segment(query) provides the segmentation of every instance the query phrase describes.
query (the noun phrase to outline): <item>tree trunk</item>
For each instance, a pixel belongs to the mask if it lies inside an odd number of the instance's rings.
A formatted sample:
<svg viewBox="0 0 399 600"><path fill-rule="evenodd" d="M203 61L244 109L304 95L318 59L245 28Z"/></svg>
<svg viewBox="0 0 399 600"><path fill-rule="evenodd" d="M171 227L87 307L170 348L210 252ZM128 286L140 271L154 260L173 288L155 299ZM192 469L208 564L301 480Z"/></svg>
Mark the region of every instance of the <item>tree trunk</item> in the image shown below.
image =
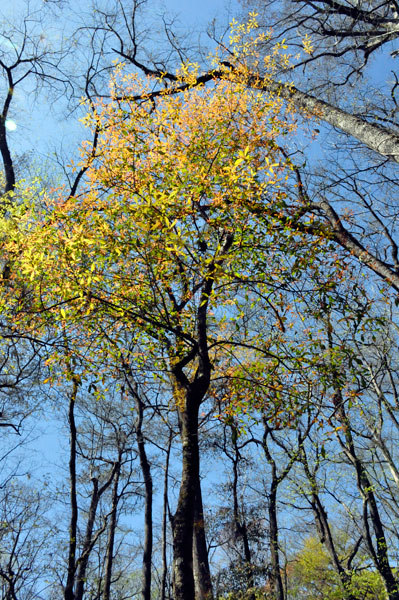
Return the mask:
<svg viewBox="0 0 399 600"><path fill-rule="evenodd" d="M83 600L84 588L86 580L86 573L90 554L99 536L105 529L105 524L93 534L98 505L101 497L106 490L111 484L116 472L120 467L120 459L114 465L108 478L103 485L99 488L97 478L92 478L93 489L87 522L85 535L82 550L79 558L76 562L79 567L78 573L76 579L76 587L75 600Z"/></svg>
<svg viewBox="0 0 399 600"><path fill-rule="evenodd" d="M196 600L213 600L213 591L209 564L204 522L203 506L200 479L197 480L194 513L193 559L195 587L195 596Z"/></svg>
<svg viewBox="0 0 399 600"><path fill-rule="evenodd" d="M380 574L383 580L388 594L389 600L399 600L399 584L396 580L389 562L388 546L384 531L384 527L381 520L373 487L369 479L365 468L356 453L350 428L343 406L340 412L344 422L346 444L345 445L346 453L356 470L358 487L363 499L363 519L365 531L365 539L376 568ZM375 549L369 529L368 512L370 512L370 517L375 537L376 548Z"/></svg>
<svg viewBox="0 0 399 600"><path fill-rule="evenodd" d="M138 386L132 375L129 365L123 363L126 382L135 401L137 412L137 417L135 425L135 430L137 439L139 459L144 482L145 496L144 525L144 543L142 569L142 582L141 595L143 600L151 600L152 560L153 534L152 506L153 502L153 483L151 473L151 468L148 459L145 446L145 440L142 429L144 410L144 404L140 395Z"/></svg>
<svg viewBox="0 0 399 600"><path fill-rule="evenodd" d="M142 574L142 589L141 593L143 600L151 600L151 581L153 534L152 527L153 527L152 518L153 485L150 465L146 453L144 436L142 431L143 413L143 403L137 391L135 396L138 415L136 423L136 433L138 445L140 464L144 481L145 490L144 533L144 544Z"/></svg>
<svg viewBox="0 0 399 600"><path fill-rule="evenodd" d="M271 430L267 424L266 420L264 420L265 429L262 444L266 459L270 465L271 471L271 479L270 490L268 494L269 535L272 570L271 577L271 586L275 600L284 600L285 596L280 567L279 554L278 523L277 516L277 494L278 486L288 473L293 463L292 457L280 476L278 476L275 460L273 458L268 447L267 438Z"/></svg>
<svg viewBox="0 0 399 600"><path fill-rule="evenodd" d="M249 85L267 92L272 92L290 102L295 106L313 115L345 133L355 138L378 154L399 163L399 135L392 130L375 123L370 123L364 119L348 112L298 89L294 86L267 79L262 79L261 75L255 74L248 79ZM196 81L196 85L202 85L219 78L226 78L226 71L217 71L213 70L198 77ZM159 72L167 79L175 82L176 76ZM175 92L184 90L187 86L176 86ZM157 91L153 93L153 98L161 93Z"/></svg>
<svg viewBox="0 0 399 600"><path fill-rule="evenodd" d="M292 102L294 106L311 114L343 132L353 137L378 154L399 163L399 135L392 130L375 123L370 123L364 119L339 108L298 89L294 86L264 79L259 75L254 75L249 78L248 84L258 89L274 93L288 101ZM226 76L226 71L217 71L213 70L197 78L197 85L202 85L214 80L218 77L222 78ZM175 77L167 73L166 78L175 81ZM185 87L177 87L175 92L180 91ZM153 96L159 95L159 90Z"/></svg>
<svg viewBox="0 0 399 600"><path fill-rule="evenodd" d="M399 135L391 130L376 124L368 122L360 117L356 116L300 90L294 87L275 82L265 81L263 84L261 78L254 78L254 83L256 87L260 87L266 91L272 91L288 101L290 101L297 107L310 113L343 132L355 138L378 154L399 163Z"/></svg>
<svg viewBox="0 0 399 600"><path fill-rule="evenodd" d="M269 516L269 526L270 530L269 534L270 540L270 546L272 569L272 573L271 582L275 600L284 600L285 597L281 573L279 558L278 522L277 521L277 497L278 479L276 473L276 468L273 460L272 469L272 478L271 487L268 500L269 500L268 512Z"/></svg>
<svg viewBox="0 0 399 600"><path fill-rule="evenodd" d="M342 426L344 434L344 440L337 435L339 441L346 455L356 472L358 488L363 500L363 520L365 539L371 557L377 570L382 578L390 600L399 600L399 584L396 580L391 567L389 559L388 547L383 524L380 517L378 506L373 486L368 476L367 471L357 453L354 443L350 421L346 413L343 396L341 391L339 375L335 366L330 359L330 367L333 378L334 394L333 401L336 408L336 414ZM326 322L327 336L330 353L334 348L330 316L327 313ZM375 541L374 545L370 529L369 517L374 531Z"/></svg>
<svg viewBox="0 0 399 600"><path fill-rule="evenodd" d="M71 512L69 528L68 562L67 565L67 579L64 594L65 600L74 600L74 587L76 567L77 526L78 512L76 489L76 462L77 440L77 434L74 413L75 404L77 396L78 382L75 377L73 380L73 387L70 398L69 403L68 419L70 431L70 448L69 467L70 489L70 496Z"/></svg>
<svg viewBox="0 0 399 600"><path fill-rule="evenodd" d="M89 558L92 547L93 529L99 500L100 496L98 488L98 478L92 478L93 489L91 499L87 522L85 536L81 555L79 561L79 568L76 580L76 589L75 600L82 600L84 591L84 586L86 579L86 572Z"/></svg>
<svg viewBox="0 0 399 600"><path fill-rule="evenodd" d="M199 477L198 417L199 403L187 393L186 408L180 412L181 424L182 458L182 475L177 507L173 520L173 574L174 600L187 600L195 598L195 589L193 571L193 557L192 557L195 498Z"/></svg>
<svg viewBox="0 0 399 600"><path fill-rule="evenodd" d="M14 190L15 186L15 173L12 159L9 148L7 139L6 124L7 117L14 92L14 84L11 70L4 67L6 71L8 82L8 90L7 94L0 117L0 151L4 165L5 179L5 193L7 193Z"/></svg>
<svg viewBox="0 0 399 600"><path fill-rule="evenodd" d="M182 476L177 506L173 521L173 576L174 600L190 600L195 598L195 590L193 570L193 533L195 502L197 486L200 486L199 471L198 418L199 408L209 387L212 367L208 352L208 337L207 314L209 302L212 292L216 269L222 265L226 254L233 243L234 237L232 233L225 233L223 246L218 260L209 264L208 273L203 282L197 313L197 347L191 349L185 356L180 355L179 360L172 356L174 384L181 425L182 459ZM190 382L184 371L184 367L197 358L197 366L193 380Z"/></svg>

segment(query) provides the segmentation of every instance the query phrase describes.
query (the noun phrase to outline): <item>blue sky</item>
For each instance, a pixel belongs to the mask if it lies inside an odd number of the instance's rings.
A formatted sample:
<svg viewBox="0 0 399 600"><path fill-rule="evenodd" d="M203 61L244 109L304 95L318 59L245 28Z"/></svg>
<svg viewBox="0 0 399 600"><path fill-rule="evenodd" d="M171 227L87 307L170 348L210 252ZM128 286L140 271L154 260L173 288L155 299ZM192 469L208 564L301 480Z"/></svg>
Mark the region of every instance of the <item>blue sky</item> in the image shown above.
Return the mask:
<svg viewBox="0 0 399 600"><path fill-rule="evenodd" d="M76 153L81 139L87 135L78 121L81 112L68 117L62 97L54 101L45 86L41 92L38 101L33 81L27 80L24 84L17 87L9 115L10 122L9 141L13 154L32 153L33 170L39 166L44 166L46 170L55 159L55 152ZM188 31L192 32L192 42L195 47L200 32L205 32L210 22L214 19L225 27L229 22L241 9L237 0L204 0L200 2L192 2L188 0L161 0L157 3L149 2L153 23L164 14L174 22L178 33ZM44 43L56 43L61 33L73 28L73 19L84 21L89 17L90 9L86 3L82 12L82 0L71 0L64 10L64 18L56 20L49 17L42 27ZM43 0L14 0L14 2L2 6L0 10L3 24L2 30L7 36L7 21L19 25L29 9L31 15L37 9L43 8ZM10 45L3 36L0 40L0 50ZM36 25L35 34L41 35L41 25ZM113 6L113 2L103 1L104 6ZM68 14L74 15L70 20ZM205 35L203 39L209 41Z"/></svg>
<svg viewBox="0 0 399 600"><path fill-rule="evenodd" d="M205 23L205 24L215 17L223 17L227 14L233 15L234 12L237 12L237 8L238 2L235 0L202 0L201 2L197 1L183 0L164 0L163 4L168 11L173 11L179 14L180 18L187 23Z"/></svg>

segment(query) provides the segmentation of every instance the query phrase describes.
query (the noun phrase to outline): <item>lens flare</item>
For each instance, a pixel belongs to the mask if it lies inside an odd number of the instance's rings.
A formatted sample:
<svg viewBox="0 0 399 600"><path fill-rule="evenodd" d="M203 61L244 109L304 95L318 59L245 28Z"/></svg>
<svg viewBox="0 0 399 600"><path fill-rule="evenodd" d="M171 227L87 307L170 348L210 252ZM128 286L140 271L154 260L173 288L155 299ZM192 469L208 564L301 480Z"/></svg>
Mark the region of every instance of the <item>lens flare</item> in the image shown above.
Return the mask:
<svg viewBox="0 0 399 600"><path fill-rule="evenodd" d="M7 130L11 131L15 131L17 127L17 125L14 120L8 119L5 122L5 126Z"/></svg>

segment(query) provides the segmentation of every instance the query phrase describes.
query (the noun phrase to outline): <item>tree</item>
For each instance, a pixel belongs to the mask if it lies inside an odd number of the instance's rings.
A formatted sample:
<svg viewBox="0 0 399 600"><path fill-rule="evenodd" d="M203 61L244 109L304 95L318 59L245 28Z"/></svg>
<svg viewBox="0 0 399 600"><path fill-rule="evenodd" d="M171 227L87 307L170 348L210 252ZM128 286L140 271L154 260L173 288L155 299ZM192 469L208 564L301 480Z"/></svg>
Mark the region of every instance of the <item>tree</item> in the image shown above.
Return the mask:
<svg viewBox="0 0 399 600"><path fill-rule="evenodd" d="M6 600L16 600L20 598L29 600L41 593L43 586L43 577L47 570L51 555L50 546L54 539L54 528L46 519L43 513L46 500L36 490L36 492L13 477L2 492L0 514L1 521L0 540L0 585L2 597Z"/></svg>
<svg viewBox="0 0 399 600"><path fill-rule="evenodd" d="M293 559L289 567L289 598L301 600L309 600L326 599L330 600L342 598L342 590L339 585L337 574L332 566L330 558L326 550L316 538L309 536L305 541L303 547ZM365 568L363 571L359 565L358 572L353 574L351 587L348 591L352 597L361 600L382 600L385 596L385 591L380 578L376 573Z"/></svg>
<svg viewBox="0 0 399 600"><path fill-rule="evenodd" d="M248 69L244 61L254 59L257 40L242 42L242 34L248 34L254 26L252 22L233 31L233 47L240 76L215 59L216 73L224 72L223 80L215 77L211 88L199 86L197 65L183 65L177 76L181 94L172 94L160 87L154 96L153 85L162 86L162 80L149 78L144 88L136 76L124 75L120 65L112 83L112 103L100 103L88 121L101 130L95 163L89 149L87 175L91 187L80 197L48 196L44 210L26 207L18 208L14 231L3 246L13 264L9 287L18 286L19 277L28 278L34 291L31 304L15 306L22 323L27 315L36 332L65 323L72 338L68 343L74 353L80 354L81 335L75 335L74 330L95 338L95 350L114 355L128 366L131 361L151 360L171 390L180 421L182 448L182 473L179 496L173 520L175 598L194 597L192 557L194 516L199 477L198 414L223 357L231 356L231 348L241 347L277 363L282 359L270 351L262 333L240 328L246 293L251 295L255 304L266 301L273 307L273 295L283 288L287 294L297 294L298 287L289 288L293 280L285 275L295 266L296 280L308 266L316 273L322 264L315 259L313 244L304 243L300 231L282 226L274 214L285 202L284 184L291 164L276 140L293 130L291 108L284 109L279 95L248 89ZM126 355L120 330L130 334L135 353ZM269 60L272 73L284 59L276 46ZM300 261L290 258L301 252ZM9 294L5 302L13 304ZM32 218L39 226L31 227Z"/></svg>

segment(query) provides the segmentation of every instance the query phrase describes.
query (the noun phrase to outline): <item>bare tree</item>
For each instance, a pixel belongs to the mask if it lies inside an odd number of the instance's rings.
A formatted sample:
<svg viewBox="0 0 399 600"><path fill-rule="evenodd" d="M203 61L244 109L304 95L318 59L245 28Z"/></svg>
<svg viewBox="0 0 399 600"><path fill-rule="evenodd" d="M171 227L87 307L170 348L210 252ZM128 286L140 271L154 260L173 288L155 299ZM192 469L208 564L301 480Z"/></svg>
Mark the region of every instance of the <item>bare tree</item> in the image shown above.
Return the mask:
<svg viewBox="0 0 399 600"><path fill-rule="evenodd" d="M17 478L11 478L2 490L0 509L1 526L0 533L0 579L1 593L4 600L29 600L37 597L45 586L43 578L48 569L51 553L51 544L54 543L55 533L48 520L44 517L47 507L47 501L30 487L19 482Z"/></svg>

